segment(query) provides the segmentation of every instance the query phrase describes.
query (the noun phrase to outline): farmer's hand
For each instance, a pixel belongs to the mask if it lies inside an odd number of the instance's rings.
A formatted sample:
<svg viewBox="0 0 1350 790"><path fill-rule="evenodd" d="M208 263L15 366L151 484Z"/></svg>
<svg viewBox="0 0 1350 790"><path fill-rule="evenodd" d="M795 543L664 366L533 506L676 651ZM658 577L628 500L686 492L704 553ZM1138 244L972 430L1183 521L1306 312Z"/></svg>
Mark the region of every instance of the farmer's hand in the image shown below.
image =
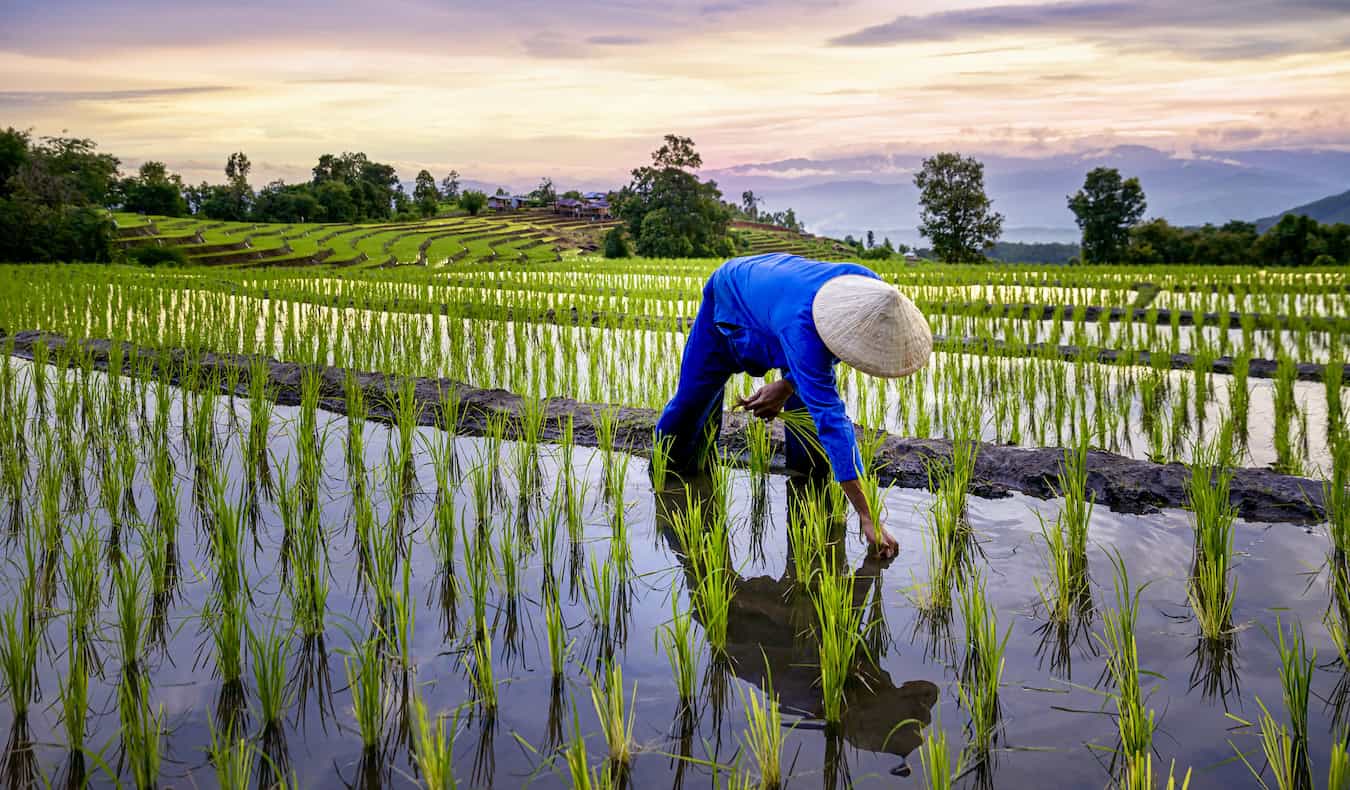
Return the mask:
<svg viewBox="0 0 1350 790"><path fill-rule="evenodd" d="M862 531L871 551L879 558L888 559L896 556L899 547L898 542L886 529L883 525L877 525L869 518L860 519Z"/></svg>
<svg viewBox="0 0 1350 790"><path fill-rule="evenodd" d="M781 412L786 401L794 392L792 385L783 379L765 384L748 398L739 398L736 406L745 409L761 419L772 420Z"/></svg>

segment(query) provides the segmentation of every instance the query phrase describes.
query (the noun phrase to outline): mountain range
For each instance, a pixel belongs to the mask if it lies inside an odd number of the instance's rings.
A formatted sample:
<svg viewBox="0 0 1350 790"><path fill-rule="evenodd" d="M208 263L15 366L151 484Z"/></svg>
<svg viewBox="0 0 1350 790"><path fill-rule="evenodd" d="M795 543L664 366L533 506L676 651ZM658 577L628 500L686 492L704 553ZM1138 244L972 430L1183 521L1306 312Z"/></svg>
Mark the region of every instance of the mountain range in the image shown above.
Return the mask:
<svg viewBox="0 0 1350 790"><path fill-rule="evenodd" d="M1004 241L1077 241L1079 233L1065 202L1081 186L1087 170L1100 166L1116 167L1125 177L1139 177L1148 201L1147 217L1163 217L1174 224L1191 225L1272 217L1288 209L1344 190L1350 182L1350 152L1318 149L1296 150L1196 151L1186 157L1144 146L1120 146L1088 153L1033 158L975 154L984 163L986 188L995 209L1005 215ZM739 201L742 191L753 190L762 200L761 209L776 211L791 207L811 232L835 237L864 235L868 229L899 243L918 244L918 194L911 179L924 158L919 155L869 155L834 159L791 159L704 171L701 175L715 179L728 200Z"/></svg>
<svg viewBox="0 0 1350 790"><path fill-rule="evenodd" d="M1278 222L1284 214L1305 215L1321 223L1350 223L1350 190L1289 209L1278 214L1262 218L1256 221L1258 231L1263 232Z"/></svg>

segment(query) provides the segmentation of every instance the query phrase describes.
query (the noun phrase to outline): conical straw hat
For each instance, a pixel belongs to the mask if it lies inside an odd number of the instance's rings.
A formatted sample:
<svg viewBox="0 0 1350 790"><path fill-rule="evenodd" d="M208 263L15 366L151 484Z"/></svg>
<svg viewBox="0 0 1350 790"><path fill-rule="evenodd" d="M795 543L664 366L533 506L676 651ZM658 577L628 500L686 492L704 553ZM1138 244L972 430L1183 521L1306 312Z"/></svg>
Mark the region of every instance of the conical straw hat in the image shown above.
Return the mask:
<svg viewBox="0 0 1350 790"><path fill-rule="evenodd" d="M870 375L887 378L907 376L926 365L932 350L932 334L926 319L911 301L892 286L880 280L860 275L842 275L826 281L814 298L812 310L816 328L826 347L837 357L852 367Z"/></svg>

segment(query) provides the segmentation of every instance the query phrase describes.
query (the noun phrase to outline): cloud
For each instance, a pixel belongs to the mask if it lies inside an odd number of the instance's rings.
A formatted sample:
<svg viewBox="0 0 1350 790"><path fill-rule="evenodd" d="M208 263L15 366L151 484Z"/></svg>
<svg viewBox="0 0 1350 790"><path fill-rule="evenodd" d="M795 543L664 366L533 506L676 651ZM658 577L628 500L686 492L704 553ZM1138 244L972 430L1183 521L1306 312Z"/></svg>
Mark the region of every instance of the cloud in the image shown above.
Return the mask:
<svg viewBox="0 0 1350 790"><path fill-rule="evenodd" d="M1326 26L1346 23L1344 0L1194 0L1184 3L1161 0L1122 2L1118 0L1088 0L1017 5L992 5L918 15L905 15L829 39L828 44L837 47L877 47L962 40L989 35L1062 35L1098 42L1112 42L1137 50L1169 49L1185 55L1217 60L1271 57L1291 53L1346 48L1345 36L1328 36Z"/></svg>
<svg viewBox="0 0 1350 790"><path fill-rule="evenodd" d="M130 102L153 99L222 92L232 90L230 86L214 85L161 88L131 89L97 91L85 90L19 91L0 91L0 106L23 107L60 105L81 102Z"/></svg>
<svg viewBox="0 0 1350 790"><path fill-rule="evenodd" d="M646 44L649 40L643 37L631 35L613 34L608 35L594 35L589 37L585 40L587 44L598 46L633 46Z"/></svg>

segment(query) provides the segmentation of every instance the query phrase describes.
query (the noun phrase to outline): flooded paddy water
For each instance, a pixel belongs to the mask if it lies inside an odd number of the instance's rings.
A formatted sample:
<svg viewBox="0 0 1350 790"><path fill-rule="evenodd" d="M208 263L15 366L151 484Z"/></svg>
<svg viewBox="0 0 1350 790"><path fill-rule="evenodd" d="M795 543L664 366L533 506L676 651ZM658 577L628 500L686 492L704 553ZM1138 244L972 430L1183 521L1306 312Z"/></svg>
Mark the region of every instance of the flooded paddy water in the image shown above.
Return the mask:
<svg viewBox="0 0 1350 790"><path fill-rule="evenodd" d="M10 409L22 409L22 443L8 436L4 461L23 484L0 499L5 607L36 600L37 684L27 716L17 716L11 690L0 711L9 739L3 766L9 784L73 778L63 699L72 661L72 564L84 535L97 540L98 604L92 618L83 771L95 787L133 783L137 749L126 749L136 723L120 692L132 664L158 725L141 728L161 738L160 786L217 786L211 735L233 721L256 777L279 773L306 787L416 785L411 700L454 721L453 773L466 787L572 786L563 752L579 731L593 766L609 751L591 694L605 685L607 658L620 667L635 754L623 779L631 788L721 785L736 771L755 775L746 747L747 703L771 684L784 720L781 767L791 787L928 787L920 746L942 731L955 751L968 741L968 715L960 691L965 637L959 612L942 628L913 605L930 576L924 549L934 494L914 489L885 492L886 523L900 541L900 556L887 564L868 558L853 523L837 525L864 625L867 658L851 681L839 726L824 726L811 601L799 588L789 533L799 486L782 476L729 469L725 493L734 579L724 657L713 658L699 616L692 622L695 698L683 704L660 635L677 613L691 612L686 562L671 529L685 501L683 489L654 490L646 459L577 446L521 443L352 420L310 405L258 411L246 397L206 396L144 381L106 376L47 368L39 399L30 363L16 362ZM1236 523L1233 634L1222 651L1201 639L1187 599L1195 542L1187 511L1132 517L1097 508L1090 519L1087 556L1093 605L1067 629L1047 628L1041 594L1047 571L1039 514L1052 520L1063 502L1014 497L970 500L967 514L989 605L1008 638L998 698L999 718L993 750L961 774L959 786L1107 787L1121 771L1103 628L1112 606L1113 555L1142 589L1136 633L1145 703L1156 714L1155 765L1194 769L1192 788L1254 784L1239 751L1259 770L1266 764L1254 723L1262 703L1284 721L1276 630L1298 622L1316 657L1307 725L1308 751L1319 785L1344 719L1345 670L1322 619L1332 605L1326 565L1330 541L1321 526ZM267 727L258 673L267 653L246 640L233 683L219 630L222 513L240 516L239 571L249 632L275 636L285 668L280 721ZM295 570L297 515L311 510L323 545L317 575L327 582L320 627L302 626ZM378 644L376 733L364 732L348 669L366 644ZM554 599L561 615L565 659L559 680L551 671L548 607ZM127 561L141 566L138 605L120 595ZM490 661L495 711L483 703L483 660ZM488 575L475 582L471 554L490 557ZM474 653L477 613L488 634L486 652ZM444 519L456 523L450 554L444 550ZM381 601L394 600L407 614L390 618ZM141 636L126 657L128 627ZM392 599L378 589L392 579Z"/></svg>

